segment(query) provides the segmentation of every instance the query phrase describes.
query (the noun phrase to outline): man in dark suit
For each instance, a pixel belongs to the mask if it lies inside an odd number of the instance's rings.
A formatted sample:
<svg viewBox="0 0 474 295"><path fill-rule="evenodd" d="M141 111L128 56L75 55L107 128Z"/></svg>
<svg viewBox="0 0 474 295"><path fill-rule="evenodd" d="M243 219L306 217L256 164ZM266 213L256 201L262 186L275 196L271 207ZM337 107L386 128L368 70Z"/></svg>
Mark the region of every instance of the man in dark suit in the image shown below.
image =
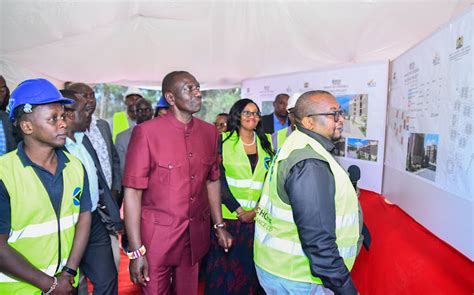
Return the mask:
<svg viewBox="0 0 474 295"><path fill-rule="evenodd" d="M112 140L112 134L111 129L107 121L100 119L94 115L97 103L94 91L89 85L82 83L73 83L67 88L82 95L86 100L86 111L92 115L91 117L90 124L85 133L92 144L97 154L106 182L116 201L118 201L119 193L121 189L121 181L120 162L119 157ZM120 257L120 252L118 242L118 236L112 233L111 236L112 248L114 252L114 258L116 266L119 267Z"/></svg>
<svg viewBox="0 0 474 295"><path fill-rule="evenodd" d="M289 98L288 94L281 93L276 96L274 102L273 101L274 112L268 115L262 116L261 122L262 120L263 129L265 133L271 134L289 126L287 110L287 106Z"/></svg>
<svg viewBox="0 0 474 295"><path fill-rule="evenodd" d="M86 100L86 111L91 114L91 120L86 133L98 154L108 184L115 196L116 192L120 191L121 187L120 161L114 145L112 141L112 133L109 125L107 121L100 119L94 115L97 103L94 91L89 85L82 83L73 83L67 89L81 94Z"/></svg>
<svg viewBox="0 0 474 295"><path fill-rule="evenodd" d="M92 282L94 286L94 294L117 294L118 290L118 286L117 269L114 262L109 232L114 232L121 231L123 228L118 207L109 188L98 157L90 140L84 133L90 121L90 115L86 110L86 100L79 94L67 90L62 92L63 96L73 99L77 103L65 107L65 114L67 125L67 130L66 149L72 154L81 160L88 174L92 205L92 221L89 242L80 265L85 274Z"/></svg>

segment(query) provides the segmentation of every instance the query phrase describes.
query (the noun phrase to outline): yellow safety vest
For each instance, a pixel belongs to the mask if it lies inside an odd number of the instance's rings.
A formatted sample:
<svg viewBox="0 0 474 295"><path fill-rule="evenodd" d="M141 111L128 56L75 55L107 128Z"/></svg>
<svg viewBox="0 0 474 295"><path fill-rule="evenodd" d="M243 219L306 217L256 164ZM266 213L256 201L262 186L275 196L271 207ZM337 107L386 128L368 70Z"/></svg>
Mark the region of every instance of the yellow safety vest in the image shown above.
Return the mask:
<svg viewBox="0 0 474 295"><path fill-rule="evenodd" d="M263 149L260 141L256 135L258 157L258 161L253 174L252 169L243 145L240 139L234 131L233 135L222 144L222 151L223 163L225 170L225 174L229 189L244 210L249 210L255 208L260 197L266 173L269 165L271 161L271 157ZM236 220L237 216L236 212L230 212L226 206L222 205L223 219L229 219ZM225 140L229 134L229 132L222 134L222 140Z"/></svg>
<svg viewBox="0 0 474 295"><path fill-rule="evenodd" d="M293 151L304 148L309 145L315 153L315 157L325 159L328 163L333 174L335 183L336 243L338 247L339 253L348 269L351 270L357 254L357 244L359 237L359 226L358 201L356 193L345 171L325 149L320 143L299 131L295 130L286 140L275 160L266 179L257 212L254 245L254 262L261 268L268 272L280 277L295 281L322 284L320 279L312 275L308 257L304 254L298 234L297 228L294 222L292 209L290 205L284 203L278 195L277 184L279 163L286 160Z"/></svg>
<svg viewBox="0 0 474 295"><path fill-rule="evenodd" d="M289 127L283 128L272 134L272 142L275 152L276 153L286 140L289 135L292 132L291 127L290 125Z"/></svg>
<svg viewBox="0 0 474 295"><path fill-rule="evenodd" d="M63 192L59 219L53 207L48 193L34 170L31 166L24 166L17 154L17 149L0 158L0 179L3 183L10 197L11 217L11 229L8 240L9 245L23 256L36 268L51 276L59 272L66 263L72 248L76 225L80 212L80 199L83 191L84 169L80 161L66 152L65 153L69 160L62 172L63 178ZM18 280L0 271L0 294L41 294L41 290L30 284Z"/></svg>
<svg viewBox="0 0 474 295"><path fill-rule="evenodd" d="M113 116L113 129L112 131L113 141L115 144L116 137L119 133L128 129L129 128L128 117L126 112L115 112Z"/></svg>

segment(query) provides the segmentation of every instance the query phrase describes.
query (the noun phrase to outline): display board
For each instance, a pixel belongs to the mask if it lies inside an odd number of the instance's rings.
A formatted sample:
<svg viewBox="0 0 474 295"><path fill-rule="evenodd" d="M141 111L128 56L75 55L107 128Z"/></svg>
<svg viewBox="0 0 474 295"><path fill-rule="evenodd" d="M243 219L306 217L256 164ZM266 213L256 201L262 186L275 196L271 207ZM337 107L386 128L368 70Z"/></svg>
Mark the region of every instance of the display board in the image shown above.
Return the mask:
<svg viewBox="0 0 474 295"><path fill-rule="evenodd" d="M473 38L474 16L472 6L468 11L392 62L390 78L390 94L388 112L386 163L389 178L384 179L384 194L392 196L414 217L465 253L474 256L473 241L474 165L474 71ZM446 226L466 229L461 235L450 233ZM433 216L432 208L441 208L441 216ZM440 218L444 219L445 225L430 227L429 224L438 224ZM414 183L410 188L400 187L400 183ZM421 198L425 204L420 208ZM421 194L430 190L430 195Z"/></svg>
<svg viewBox="0 0 474 295"><path fill-rule="evenodd" d="M443 189L461 197L470 199L474 198L474 111L473 82L472 27L471 18L465 17L433 35L419 45L395 60L392 65L390 103L387 135L388 139L386 164L395 168L406 171L429 181Z"/></svg>
<svg viewBox="0 0 474 295"><path fill-rule="evenodd" d="M264 115L273 112L272 103L277 94L284 93L291 95L295 93L302 93L312 90L326 90L335 95L341 106L345 111L345 122L341 140L336 143L336 158L340 164L346 168L352 165L357 165L361 170L361 178L358 185L362 188L381 193L382 187L383 164L384 160L385 133L388 75L388 62L382 63L368 64L310 72L298 73L247 80L243 82L241 94L243 98L249 98L257 102Z"/></svg>

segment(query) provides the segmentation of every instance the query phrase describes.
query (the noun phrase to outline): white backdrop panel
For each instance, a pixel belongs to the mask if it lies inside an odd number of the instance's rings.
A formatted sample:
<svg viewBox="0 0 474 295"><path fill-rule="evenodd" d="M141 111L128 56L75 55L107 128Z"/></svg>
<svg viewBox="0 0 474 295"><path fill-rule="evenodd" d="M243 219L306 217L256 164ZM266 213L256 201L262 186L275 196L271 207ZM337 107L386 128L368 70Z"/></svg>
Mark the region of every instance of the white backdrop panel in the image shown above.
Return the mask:
<svg viewBox="0 0 474 295"><path fill-rule="evenodd" d="M242 83L242 97L250 98L258 103L264 114L272 111L271 103L277 94L282 93L292 94L296 92L302 93L312 90L325 90L334 94L342 106L347 112L343 135L344 139L341 155L336 157L340 164L346 168L351 165L358 165L361 170L361 179L358 184L362 188L381 193L384 155L387 90L388 62L367 64L309 72L297 73L247 80ZM356 103L360 108L350 107Z"/></svg>
<svg viewBox="0 0 474 295"><path fill-rule="evenodd" d="M392 62L391 86L388 113L386 168L384 179L384 194L393 201L398 203L417 220L426 226L436 234L470 257L474 257L473 237L474 175L474 82L473 70L474 62L473 47L474 7L468 11Z"/></svg>

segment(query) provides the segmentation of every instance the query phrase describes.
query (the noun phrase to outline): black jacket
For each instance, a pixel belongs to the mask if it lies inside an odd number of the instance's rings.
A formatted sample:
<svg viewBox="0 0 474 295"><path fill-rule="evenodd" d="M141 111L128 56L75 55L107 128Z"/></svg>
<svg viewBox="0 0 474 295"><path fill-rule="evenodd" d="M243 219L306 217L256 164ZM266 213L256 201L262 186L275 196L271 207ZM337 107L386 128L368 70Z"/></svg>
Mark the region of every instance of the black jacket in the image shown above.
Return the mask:
<svg viewBox="0 0 474 295"><path fill-rule="evenodd" d="M275 113L271 113L271 114L263 116L262 116L261 120L264 133L273 134L274 132L274 121L273 114Z"/></svg>
<svg viewBox="0 0 474 295"><path fill-rule="evenodd" d="M106 144L109 157L110 164L112 171L112 182L111 189L121 191L121 183L122 177L120 167L120 160L114 144L112 140L112 133L109 125L106 121L102 119L98 119L96 123L99 130Z"/></svg>

